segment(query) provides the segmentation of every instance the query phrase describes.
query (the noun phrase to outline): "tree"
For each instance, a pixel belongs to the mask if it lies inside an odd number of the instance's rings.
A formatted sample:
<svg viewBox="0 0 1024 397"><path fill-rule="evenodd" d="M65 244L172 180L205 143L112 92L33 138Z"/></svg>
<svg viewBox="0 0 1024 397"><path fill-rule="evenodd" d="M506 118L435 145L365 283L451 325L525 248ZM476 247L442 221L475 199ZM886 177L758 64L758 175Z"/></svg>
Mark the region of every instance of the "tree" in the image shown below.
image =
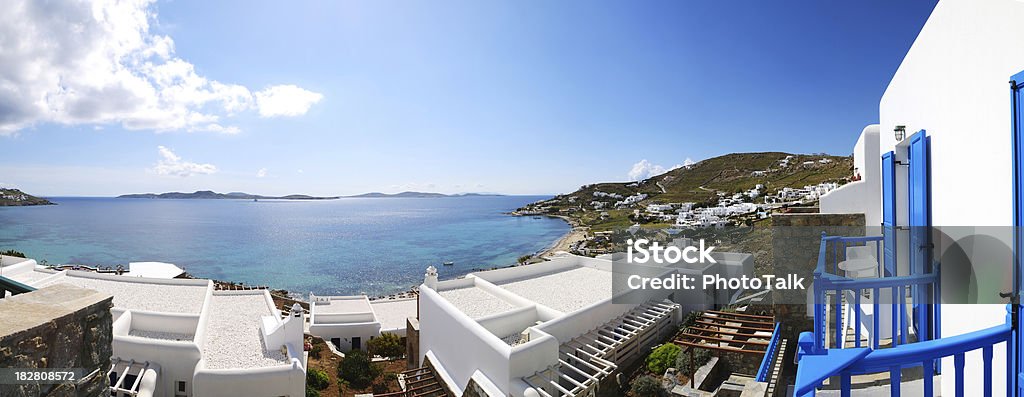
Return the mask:
<svg viewBox="0 0 1024 397"><path fill-rule="evenodd" d="M345 354L345 358L340 361L338 368L338 378L344 380L352 387L356 389L362 389L371 385L381 372L380 368L373 364L369 355L362 351L358 350L353 350Z"/></svg>
<svg viewBox="0 0 1024 397"><path fill-rule="evenodd" d="M517 261L520 265L524 265L528 263L532 257L532 255L522 255L524 256L520 256Z"/></svg>
<svg viewBox="0 0 1024 397"><path fill-rule="evenodd" d="M18 257L22 258L26 258L26 256L24 253L11 249L4 251L0 251L0 255Z"/></svg>
<svg viewBox="0 0 1024 397"><path fill-rule="evenodd" d="M654 350L646 359L646 365L648 369L655 374L660 375L664 373L667 368L671 367L675 363L681 349L680 347L673 344L663 344Z"/></svg>
<svg viewBox="0 0 1024 397"><path fill-rule="evenodd" d="M654 377L645 375L637 378L633 383L631 388L634 395L638 397L659 397L665 392L659 381Z"/></svg>
<svg viewBox="0 0 1024 397"><path fill-rule="evenodd" d="M379 336L373 339L368 342L368 349L371 355L381 356L390 359L394 359L401 358L405 353L405 347L401 339L397 334L384 332Z"/></svg>

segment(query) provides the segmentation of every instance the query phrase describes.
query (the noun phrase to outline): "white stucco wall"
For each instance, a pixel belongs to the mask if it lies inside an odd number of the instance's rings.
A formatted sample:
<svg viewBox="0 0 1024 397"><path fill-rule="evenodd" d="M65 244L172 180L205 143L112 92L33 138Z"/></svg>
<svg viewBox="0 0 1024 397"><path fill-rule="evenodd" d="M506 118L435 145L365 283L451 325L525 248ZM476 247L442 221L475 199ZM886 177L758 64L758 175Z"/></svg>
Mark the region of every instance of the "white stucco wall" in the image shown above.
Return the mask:
<svg viewBox="0 0 1024 397"><path fill-rule="evenodd" d="M865 213L865 225L876 226L881 224L881 156L879 144L879 127L876 123L868 126L863 129L854 147L854 167L857 173L861 176L861 180L849 183L820 197L820 212L825 213Z"/></svg>
<svg viewBox="0 0 1024 397"><path fill-rule="evenodd" d="M1024 2L1016 0L944 0L939 2L890 83L880 102L880 131L892 131L896 125L905 125L908 135L924 128L932 138L932 206L933 225L940 226L1008 226L1012 224L1012 174L1009 78L1024 69L1024 52L1020 49L1024 40ZM1003 323L1005 312L1002 305L942 305L942 336L955 335ZM979 351L968 355L966 395L979 395L982 378ZM995 348L995 385L1005 385L1005 348ZM881 133L880 137L882 152L892 150L896 143L893 134ZM942 393L952 395L953 378L945 375L942 380ZM952 358L943 361L943 373L953 374ZM998 396L1006 391L1000 387L995 387Z"/></svg>

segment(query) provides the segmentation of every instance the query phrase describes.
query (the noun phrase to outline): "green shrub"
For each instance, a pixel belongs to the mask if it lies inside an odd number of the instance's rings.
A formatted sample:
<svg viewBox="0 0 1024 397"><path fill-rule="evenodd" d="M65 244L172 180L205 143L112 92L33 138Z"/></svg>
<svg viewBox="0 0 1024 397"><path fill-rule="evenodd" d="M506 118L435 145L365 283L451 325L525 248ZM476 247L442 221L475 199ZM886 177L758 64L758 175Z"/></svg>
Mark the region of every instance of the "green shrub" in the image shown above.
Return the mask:
<svg viewBox="0 0 1024 397"><path fill-rule="evenodd" d="M305 396L308 397L320 397L320 392L317 390L307 385L305 389Z"/></svg>
<svg viewBox="0 0 1024 397"><path fill-rule="evenodd" d="M405 347L400 336L396 334L384 332L379 336L370 340L368 343L368 349L371 355L374 355L391 359L401 358L405 353Z"/></svg>
<svg viewBox="0 0 1024 397"><path fill-rule="evenodd" d="M306 383L307 387L311 387L317 390L323 390L327 388L330 384L330 380L328 374L324 371L320 369L316 368L308 368L306 378Z"/></svg>
<svg viewBox="0 0 1024 397"><path fill-rule="evenodd" d="M379 367L372 363L370 356L364 352L359 350L353 350L345 354L345 358L340 361L338 368L338 377L348 383L347 384L356 389L362 389L371 385L376 378L380 375L381 371Z"/></svg>
<svg viewBox="0 0 1024 397"><path fill-rule="evenodd" d="M657 348L646 358L646 365L648 370L659 376L665 372L667 368L671 367L675 363L680 351L680 347L673 344L663 344Z"/></svg>
<svg viewBox="0 0 1024 397"><path fill-rule="evenodd" d="M658 397L664 394L664 390L659 381L654 377L645 375L637 378L633 383L631 389L633 394L638 397Z"/></svg>
<svg viewBox="0 0 1024 397"><path fill-rule="evenodd" d="M690 364L690 351L683 351L678 354L675 364L681 374L688 376L695 370L710 361L712 354L710 350L690 347L689 349L693 351L693 359L695 367L691 371Z"/></svg>

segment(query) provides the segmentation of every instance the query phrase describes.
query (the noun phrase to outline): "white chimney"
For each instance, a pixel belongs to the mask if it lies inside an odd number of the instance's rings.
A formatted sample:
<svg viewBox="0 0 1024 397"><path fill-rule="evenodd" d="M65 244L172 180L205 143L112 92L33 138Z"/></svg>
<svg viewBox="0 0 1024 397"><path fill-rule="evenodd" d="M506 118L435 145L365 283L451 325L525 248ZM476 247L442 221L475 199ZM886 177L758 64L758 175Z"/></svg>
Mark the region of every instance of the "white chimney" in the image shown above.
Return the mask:
<svg viewBox="0 0 1024 397"><path fill-rule="evenodd" d="M437 285L438 281L438 275L436 267L430 265L426 270L425 278L424 281L424 285L431 289L436 290Z"/></svg>

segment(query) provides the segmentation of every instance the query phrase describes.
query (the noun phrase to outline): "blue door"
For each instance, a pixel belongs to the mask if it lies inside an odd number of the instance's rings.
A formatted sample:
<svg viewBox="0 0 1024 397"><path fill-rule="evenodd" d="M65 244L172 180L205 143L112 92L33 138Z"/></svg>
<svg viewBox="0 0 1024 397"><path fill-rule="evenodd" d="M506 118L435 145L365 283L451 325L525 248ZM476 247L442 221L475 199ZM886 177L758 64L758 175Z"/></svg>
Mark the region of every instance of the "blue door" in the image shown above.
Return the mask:
<svg viewBox="0 0 1024 397"><path fill-rule="evenodd" d="M882 225L884 260L884 269L887 274L881 275L887 277L896 275L896 202L895 165L894 152L891 151L882 155L882 200L883 204L882 209L883 214Z"/></svg>
<svg viewBox="0 0 1024 397"><path fill-rule="evenodd" d="M927 274L932 272L931 265L932 250L931 239L930 162L930 139L923 129L909 138L908 160L909 164L908 175L908 222L910 227L908 251L910 274ZM920 286L911 287L914 320L913 325L920 341L931 339L930 327L926 326L932 322L932 316L924 302L931 302L928 288Z"/></svg>
<svg viewBox="0 0 1024 397"><path fill-rule="evenodd" d="M1021 230L1024 225L1024 71L1010 78L1011 94L1013 169L1013 196L1014 200L1013 223L1014 228L1013 265L1013 290L1011 295L1012 311L1015 332L1010 349L1014 352L1013 357L1008 359L1008 388L1014 392L1007 395L1024 396L1021 379L1024 374L1021 369L1024 362L1024 331L1024 324L1020 314L1019 298L1022 291L1024 272L1024 262L1021 257L1024 246L1024 234Z"/></svg>

